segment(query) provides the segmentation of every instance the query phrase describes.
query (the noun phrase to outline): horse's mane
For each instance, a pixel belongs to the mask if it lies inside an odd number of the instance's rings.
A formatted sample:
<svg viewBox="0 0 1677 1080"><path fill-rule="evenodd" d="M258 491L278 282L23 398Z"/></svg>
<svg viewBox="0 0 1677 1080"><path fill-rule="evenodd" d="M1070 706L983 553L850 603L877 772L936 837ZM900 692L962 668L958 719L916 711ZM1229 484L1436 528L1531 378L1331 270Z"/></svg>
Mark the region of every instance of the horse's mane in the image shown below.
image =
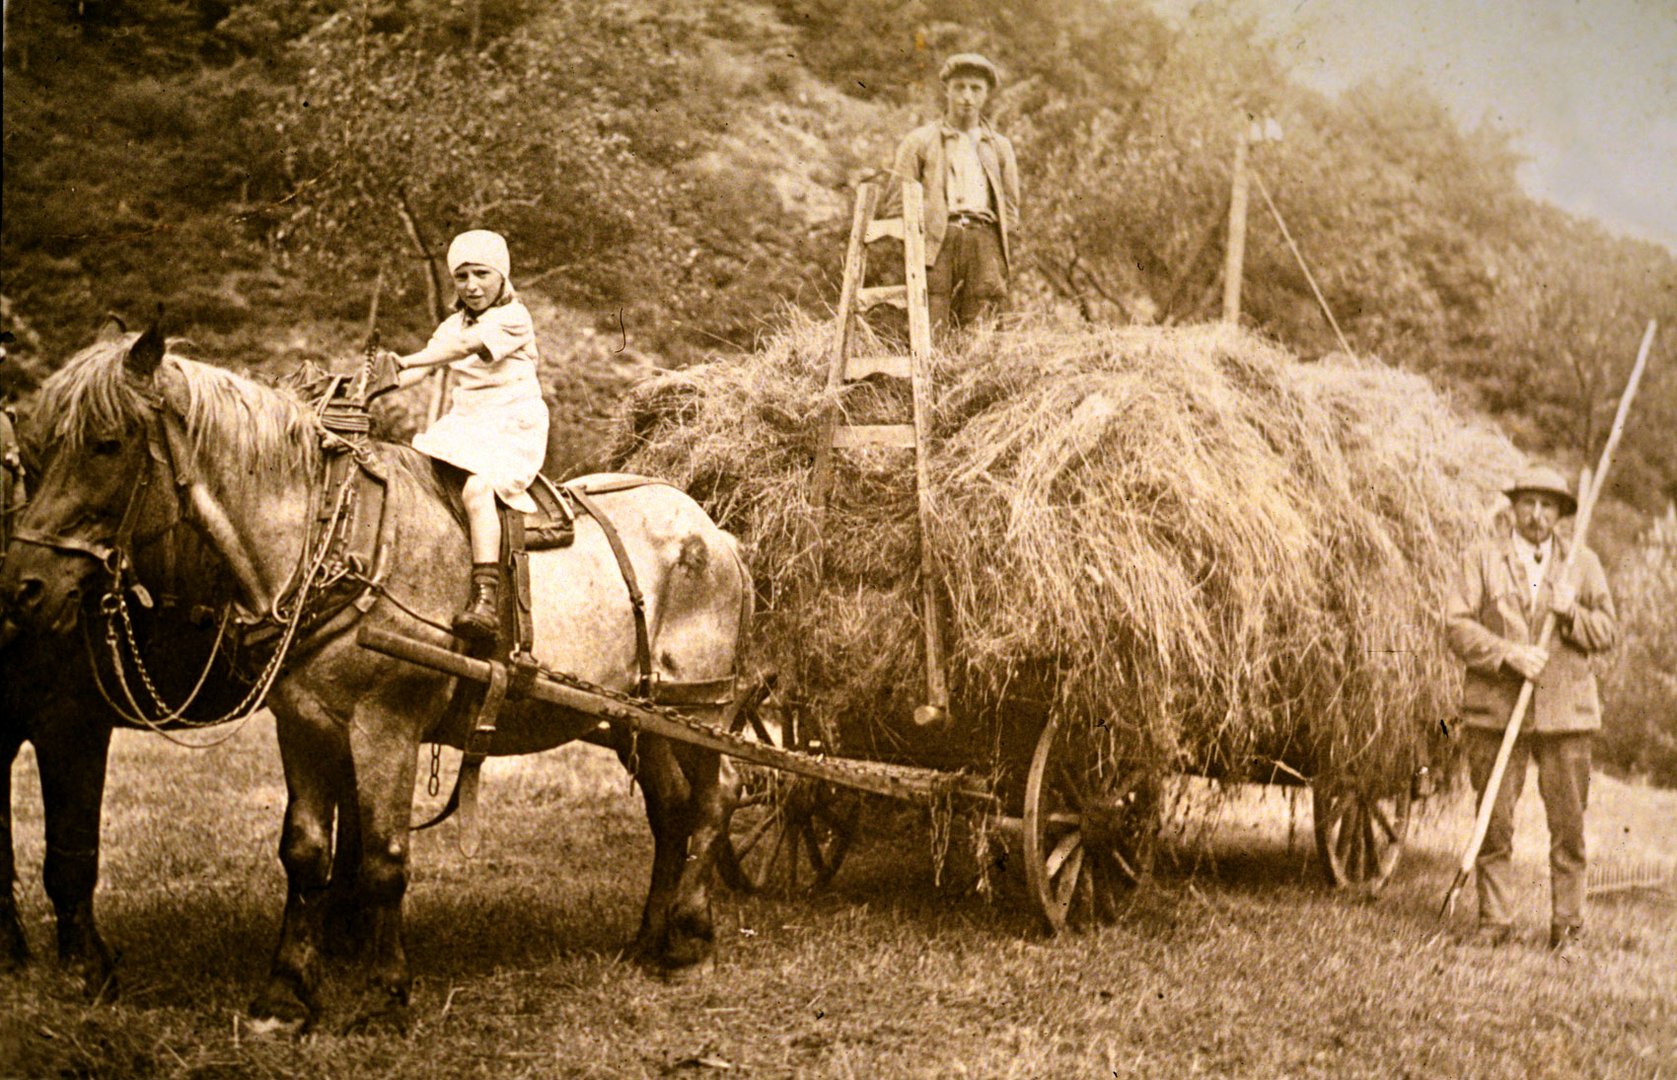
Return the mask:
<svg viewBox="0 0 1677 1080"><path fill-rule="evenodd" d="M319 467L323 429L314 409L291 386L271 386L233 371L175 354L173 339L163 361L179 376L186 395L183 422L196 454L239 454L251 467L232 472L240 478L298 469L312 474ZM142 425L157 403L151 390L125 368L126 355L140 334L130 333L92 344L76 354L42 384L34 412L33 430L52 433L53 439L76 449ZM454 502L429 458L408 447L388 444L392 461L446 506Z"/></svg>

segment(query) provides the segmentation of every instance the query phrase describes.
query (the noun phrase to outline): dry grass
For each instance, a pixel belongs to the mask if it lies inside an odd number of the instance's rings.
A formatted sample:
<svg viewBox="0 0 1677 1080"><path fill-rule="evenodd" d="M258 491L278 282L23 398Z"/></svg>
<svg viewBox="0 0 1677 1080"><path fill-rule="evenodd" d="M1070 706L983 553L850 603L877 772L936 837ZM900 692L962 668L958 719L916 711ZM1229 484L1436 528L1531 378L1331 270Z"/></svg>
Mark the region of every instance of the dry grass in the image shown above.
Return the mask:
<svg viewBox="0 0 1677 1080"><path fill-rule="evenodd" d="M112 1007L89 1007L50 964L0 981L0 1075L429 1078L469 1076L1146 1077L1192 1075L1338 1077L1670 1077L1677 1063L1677 909L1670 898L1643 892L1595 905L1582 953L1571 965L1553 962L1539 946L1546 923L1541 812L1529 790L1518 828L1521 943L1494 953L1456 944L1434 914L1471 813L1464 798L1440 808L1380 903L1354 902L1320 888L1307 858L1308 809L1299 809L1299 842L1288 848L1289 799L1281 789L1244 788L1214 804L1208 827L1111 926L1083 936L1043 940L1011 874L993 906L956 887L936 890L917 818L875 809L869 837L828 894L800 903L719 896L719 968L683 985L652 980L615 956L633 930L650 851L644 824L615 764L584 747L494 765L485 783L485 850L475 863L460 858L447 828L416 840L406 943L417 975L412 1036L316 1034L299 1042L256 1040L238 1021L264 970L278 922L282 886L275 856L282 793L271 727L260 722L223 748L194 755L130 732L116 736L99 906L108 935L123 949L124 998ZM1589 823L1595 855L1677 856L1677 794L1599 779ZM31 769L21 768L16 795L24 914L37 952L49 949L50 929L39 880L40 807Z"/></svg>
<svg viewBox="0 0 1677 1080"><path fill-rule="evenodd" d="M1004 703L1023 701L1123 730L1127 746L1170 772L1184 767L1238 777L1273 758L1313 776L1403 778L1439 719L1453 712L1459 674L1438 633L1444 590L1458 553L1479 531L1518 455L1507 441L1457 414L1420 378L1379 367L1303 366L1277 347L1229 328L1065 329L1042 325L983 336L936 360L931 538L950 603L951 662L958 716L979 746L1006 744ZM665 376L635 392L620 430L617 463L674 479L747 542L763 593L758 649L853 752L915 757L915 734L906 721L920 694L914 494L905 455L885 450L840 455L826 518L817 523L808 486L824 397L826 325L798 320L755 355ZM870 383L846 390L834 404L855 423L881 419L904 395Z"/></svg>

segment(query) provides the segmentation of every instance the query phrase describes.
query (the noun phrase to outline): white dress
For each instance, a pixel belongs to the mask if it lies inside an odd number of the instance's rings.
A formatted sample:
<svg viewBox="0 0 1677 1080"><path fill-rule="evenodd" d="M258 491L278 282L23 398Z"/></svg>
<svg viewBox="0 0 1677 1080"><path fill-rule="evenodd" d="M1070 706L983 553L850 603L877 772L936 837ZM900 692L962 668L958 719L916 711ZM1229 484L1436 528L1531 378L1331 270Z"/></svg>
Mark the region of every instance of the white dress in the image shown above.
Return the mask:
<svg viewBox="0 0 1677 1080"><path fill-rule="evenodd" d="M538 508L527 492L545 458L549 419L537 375L538 352L531 315L523 304L514 299L484 311L474 319L463 311L453 313L437 328L430 345L458 343L469 326L480 332L489 360L479 352L448 365L455 372L449 411L412 441L416 450L489 480L498 498L509 507L531 514Z"/></svg>

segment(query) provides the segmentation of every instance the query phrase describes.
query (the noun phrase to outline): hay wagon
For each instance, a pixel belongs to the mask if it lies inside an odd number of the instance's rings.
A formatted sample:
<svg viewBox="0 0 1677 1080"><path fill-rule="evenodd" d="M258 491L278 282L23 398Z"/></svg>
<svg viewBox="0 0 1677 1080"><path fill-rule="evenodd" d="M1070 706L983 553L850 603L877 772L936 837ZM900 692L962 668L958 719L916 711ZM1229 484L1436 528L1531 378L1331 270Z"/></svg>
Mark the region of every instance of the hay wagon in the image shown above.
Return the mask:
<svg viewBox="0 0 1677 1080"><path fill-rule="evenodd" d="M1009 673L1005 691L974 696L964 684L952 695L943 636L955 563L962 555L933 550L928 473L932 360L918 185L903 184L901 219L874 221L875 188L859 192L845 263L835 339L822 327L797 378L825 378L803 405L751 398L761 385L779 385L798 361L788 356L738 376L739 395L716 404L715 445L725 460L699 464L691 442L705 389L680 377L647 398L664 402L643 419L630 405L630 444L644 449L668 430L668 458L613 454L613 468L675 477L724 521L731 497L714 489L715 478L765 457L782 462L775 479L797 520L769 577L793 562L808 564L809 593L779 593L775 618L792 618L779 693L764 684L738 702L724 731L698 725L672 710L599 692L549 672L529 686L534 696L621 724L720 751L743 764L736 810L718 870L736 888L798 891L826 884L839 869L857 831L861 794L876 795L969 816L1020 856L1030 896L1051 928L1110 914L1118 891L1147 876L1161 817L1161 764L1215 774L1218 760L1152 754L1122 705L1066 707L1065 685L1109 677L1110 669L1064 666L1050 653L1034 672ZM1376 890L1392 875L1408 828L1412 768L1391 763L1351 775L1318 750L1285 738L1275 750L1260 749L1268 772L1236 764L1229 776L1312 784L1320 865L1334 884ZM826 599L867 589L868 573L843 571L861 552L893 545L900 581L914 583L879 599L885 618L821 608ZM908 349L882 352L852 345L859 314L879 303L901 308L907 315ZM888 516L845 531L847 504L880 502L857 488L857 460L877 462L901 496ZM903 243L903 284L866 288L867 244L885 235ZM493 668L436 649L420 656L414 643L371 643L467 679L491 680ZM800 658L819 655L837 695L811 701ZM867 627L843 648L829 650L820 629L848 623ZM902 660L884 681L863 670L882 653ZM759 417L775 441L742 446L745 429ZM852 390L885 407L867 415L846 406ZM857 731L857 713L883 718L871 733ZM733 502L763 505L773 499L760 488ZM1263 375L1259 366L1240 363L1242 386ZM1361 641L1343 643L1340 651L1361 655L1369 650ZM1075 574L1111 572L1078 559ZM882 681L895 687L888 702L874 692ZM1254 747L1239 747L1223 760L1238 760ZM888 621L897 632L873 634Z"/></svg>
<svg viewBox="0 0 1677 1080"><path fill-rule="evenodd" d="M1027 702L965 732L990 746L986 753L966 753L964 764L940 767L829 754L825 725L800 710L766 707L771 686L761 679L730 710L725 727L702 723L672 708L603 689L550 670L510 679L507 663L469 656L370 626L359 635L363 646L452 676L515 692L562 709L599 718L603 728L592 741L605 743L605 725L616 725L718 751L743 765L732 823L717 865L726 882L739 889L799 893L827 884L839 869L859 827L862 794L980 817L989 832L1022 854L1028 892L1050 930L1109 918L1118 894L1148 876L1159 820L1159 795L1151 769L1127 757L1116 727L1060 721ZM1377 889L1390 876L1400 854L1409 815L1408 783L1392 790L1315 787L1316 836L1324 870L1335 885ZM960 734L961 727L948 723L940 730Z"/></svg>

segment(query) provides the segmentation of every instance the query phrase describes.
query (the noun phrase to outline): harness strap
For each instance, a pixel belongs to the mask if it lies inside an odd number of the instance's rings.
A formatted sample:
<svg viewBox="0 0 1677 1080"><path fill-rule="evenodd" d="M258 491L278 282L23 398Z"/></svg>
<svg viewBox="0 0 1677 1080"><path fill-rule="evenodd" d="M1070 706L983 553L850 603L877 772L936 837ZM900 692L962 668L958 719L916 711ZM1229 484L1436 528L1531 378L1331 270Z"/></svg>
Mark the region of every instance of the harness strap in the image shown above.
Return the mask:
<svg viewBox="0 0 1677 1080"><path fill-rule="evenodd" d="M567 486L567 490L581 508L599 524L624 578L628 591L634 618L638 667L639 671L638 696L650 698L652 690L652 671L650 645L645 609L645 601L632 565L616 529L591 496L579 487Z"/></svg>

